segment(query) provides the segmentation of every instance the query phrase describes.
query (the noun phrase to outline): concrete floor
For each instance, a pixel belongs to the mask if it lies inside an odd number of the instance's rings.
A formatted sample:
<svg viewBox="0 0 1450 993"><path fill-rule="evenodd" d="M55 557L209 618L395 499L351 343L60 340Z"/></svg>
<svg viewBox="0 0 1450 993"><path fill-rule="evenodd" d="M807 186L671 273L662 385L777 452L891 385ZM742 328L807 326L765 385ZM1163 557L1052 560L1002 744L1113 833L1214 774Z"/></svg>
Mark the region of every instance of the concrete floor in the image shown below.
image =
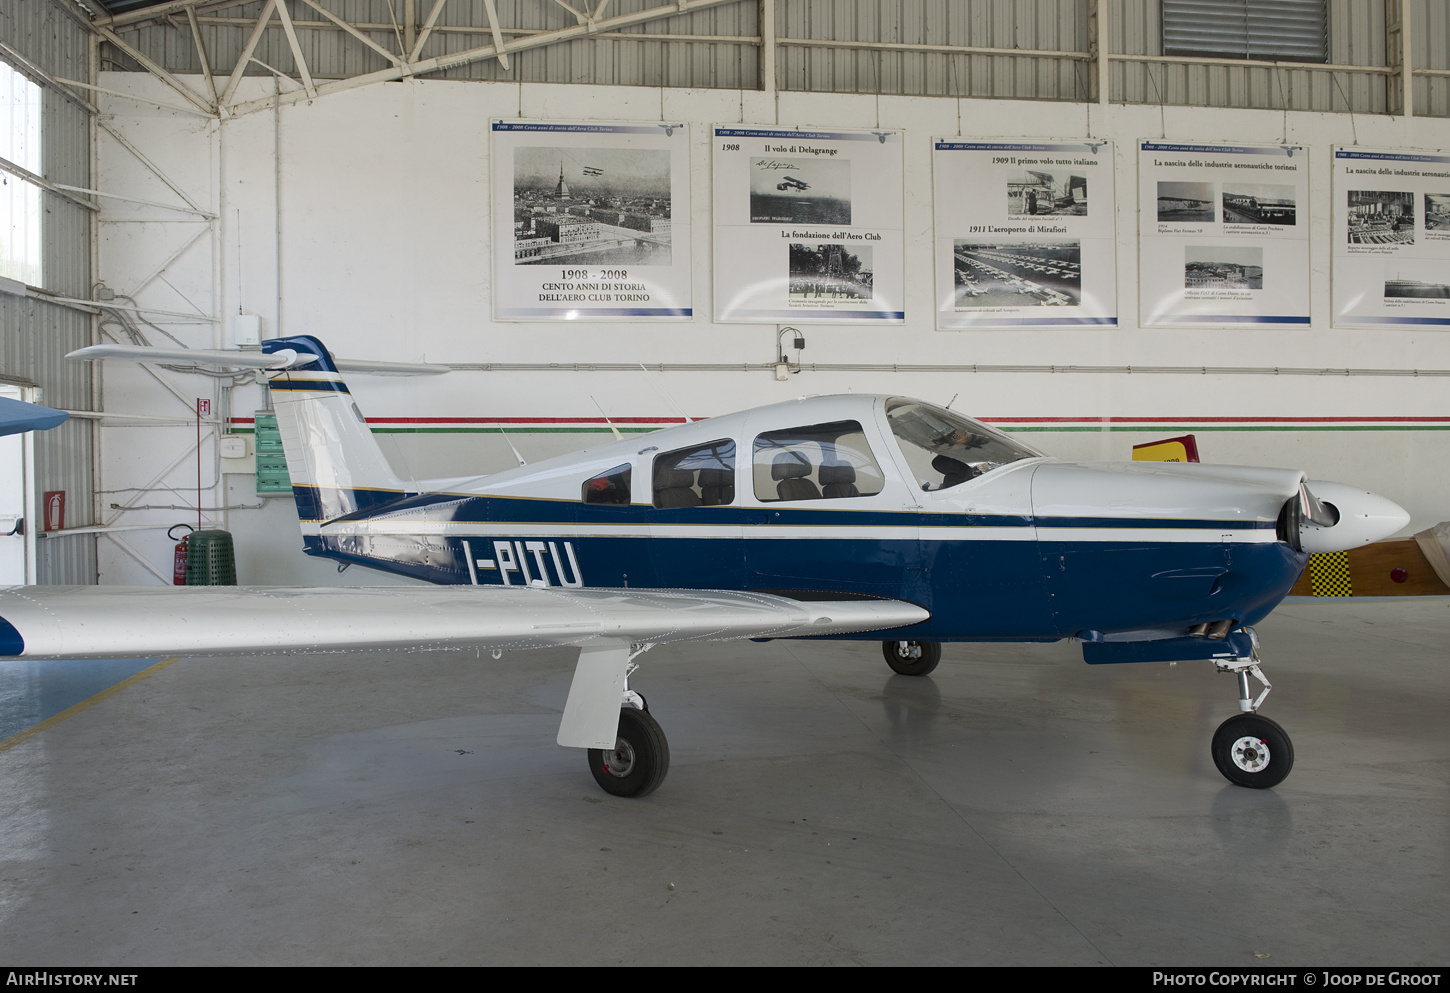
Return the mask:
<svg viewBox="0 0 1450 993"><path fill-rule="evenodd" d="M597 790L581 755L552 741L572 670L571 652L508 653L499 661L435 654L180 661L0 754L0 961L58 965L336 963L1443 965L1450 961L1450 668L1445 649L1450 601L1287 605L1260 627L1273 693L1264 710L1293 735L1298 765L1278 790L1230 787L1212 767L1207 744L1215 725L1235 711L1235 682L1204 664L1086 667L1076 646L949 646L933 677L892 676L874 644L770 643L656 649L633 680L670 736L672 769L661 790L645 800L617 800Z"/></svg>

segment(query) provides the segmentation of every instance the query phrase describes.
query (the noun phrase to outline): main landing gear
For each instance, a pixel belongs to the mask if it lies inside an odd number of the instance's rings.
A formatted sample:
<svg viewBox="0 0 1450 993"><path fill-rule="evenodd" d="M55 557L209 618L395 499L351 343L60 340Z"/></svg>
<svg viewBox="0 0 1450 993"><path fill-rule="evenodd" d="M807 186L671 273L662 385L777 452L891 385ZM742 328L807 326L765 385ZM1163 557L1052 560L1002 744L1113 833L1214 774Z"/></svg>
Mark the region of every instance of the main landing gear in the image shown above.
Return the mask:
<svg viewBox="0 0 1450 993"><path fill-rule="evenodd" d="M913 676L923 676L932 672L939 663L941 655L941 643L913 641L884 641L882 645L884 657L889 666L898 674Z"/></svg>
<svg viewBox="0 0 1450 993"><path fill-rule="evenodd" d="M616 741L613 749L587 749L587 757L591 772L601 788L615 796L637 798L650 794L662 784L668 771L670 758L667 740L659 723L649 714L647 703L642 695L628 689L626 684L622 703Z"/></svg>
<svg viewBox="0 0 1450 993"><path fill-rule="evenodd" d="M1291 741L1281 726L1255 712L1270 692L1271 686L1259 667L1257 637L1249 628L1254 647L1251 656L1214 661L1217 671L1235 673L1238 677L1240 713L1222 723L1212 737L1211 752L1216 768L1233 784L1260 789L1276 786L1287 777L1293 766L1294 754ZM1250 674L1264 687L1257 697L1251 697L1249 682Z"/></svg>

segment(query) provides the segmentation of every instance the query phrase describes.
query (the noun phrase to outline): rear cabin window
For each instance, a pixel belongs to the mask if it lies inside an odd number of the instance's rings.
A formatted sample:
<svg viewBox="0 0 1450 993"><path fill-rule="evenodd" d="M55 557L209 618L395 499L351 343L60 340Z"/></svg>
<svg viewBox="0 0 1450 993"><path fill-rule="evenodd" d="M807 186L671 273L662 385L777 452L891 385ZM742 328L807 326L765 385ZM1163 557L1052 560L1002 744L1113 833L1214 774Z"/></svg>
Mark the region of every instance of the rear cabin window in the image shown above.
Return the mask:
<svg viewBox="0 0 1450 993"><path fill-rule="evenodd" d="M704 506L724 506L734 502L736 445L730 438L662 454L656 457L653 469L653 506L663 509Z"/></svg>
<svg viewBox="0 0 1450 993"><path fill-rule="evenodd" d="M608 470L585 481L582 486L582 502L586 504L628 506L631 502L631 465L625 464Z"/></svg>
<svg viewBox="0 0 1450 993"><path fill-rule="evenodd" d="M880 493L884 486L883 474L867 442L859 421L839 421L764 433L754 441L753 474L754 493L759 501L766 502L830 499L870 496Z"/></svg>

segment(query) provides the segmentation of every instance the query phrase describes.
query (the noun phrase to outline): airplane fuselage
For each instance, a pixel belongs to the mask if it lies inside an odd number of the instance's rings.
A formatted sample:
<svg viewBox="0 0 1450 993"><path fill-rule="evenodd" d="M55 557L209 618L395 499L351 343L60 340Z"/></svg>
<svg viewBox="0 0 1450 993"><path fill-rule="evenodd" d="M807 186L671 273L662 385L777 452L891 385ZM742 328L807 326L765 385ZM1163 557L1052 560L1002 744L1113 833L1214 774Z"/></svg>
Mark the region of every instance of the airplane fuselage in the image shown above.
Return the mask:
<svg viewBox="0 0 1450 993"><path fill-rule="evenodd" d="M821 397L683 425L475 480L440 481L419 494L360 489L339 493L301 485L296 492L306 552L441 584L561 587L763 590L802 596L824 591L904 600L928 608L932 617L898 636L930 641L1104 639L1110 642L1180 638L1194 625L1230 620L1247 626L1263 618L1292 587L1308 558L1278 533L1277 518L1303 478L1296 471L1237 467L1059 462L1022 449L1015 460L954 482L934 476L893 432L883 396ZM808 487L790 491L769 472L781 427L850 424L849 438L873 460L875 492L830 495L830 469L813 468ZM729 499L701 500L706 469L687 474L684 487L666 490L658 460L711 444L731 452ZM589 482L612 473L633 481L618 503L588 503ZM683 494L692 504L668 507L667 492ZM841 458L833 442L818 462ZM356 509L335 517L337 505Z"/></svg>

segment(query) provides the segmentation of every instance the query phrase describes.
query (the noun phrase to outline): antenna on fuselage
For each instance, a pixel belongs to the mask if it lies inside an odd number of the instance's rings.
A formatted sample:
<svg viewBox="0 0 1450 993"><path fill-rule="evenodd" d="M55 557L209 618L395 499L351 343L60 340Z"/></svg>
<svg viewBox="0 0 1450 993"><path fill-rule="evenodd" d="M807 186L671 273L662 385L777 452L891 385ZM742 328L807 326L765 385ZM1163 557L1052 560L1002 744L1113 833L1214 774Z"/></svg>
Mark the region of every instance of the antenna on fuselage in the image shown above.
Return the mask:
<svg viewBox="0 0 1450 993"><path fill-rule="evenodd" d="M951 409L951 408L955 401L959 397L959 393L956 393L948 403L945 407L945 409Z"/></svg>
<svg viewBox="0 0 1450 993"><path fill-rule="evenodd" d="M526 466L526 462L508 437L500 424L498 428L502 436L510 448L513 454L517 460L520 467Z"/></svg>
<svg viewBox="0 0 1450 993"><path fill-rule="evenodd" d="M622 433L616 428L594 396L591 395L590 398L605 420L617 441L622 439Z"/></svg>
<svg viewBox="0 0 1450 993"><path fill-rule="evenodd" d="M683 409L661 386L657 384L647 368L643 363L639 363L639 366L646 376L653 388L684 417L686 423L692 423L694 420Z"/></svg>

